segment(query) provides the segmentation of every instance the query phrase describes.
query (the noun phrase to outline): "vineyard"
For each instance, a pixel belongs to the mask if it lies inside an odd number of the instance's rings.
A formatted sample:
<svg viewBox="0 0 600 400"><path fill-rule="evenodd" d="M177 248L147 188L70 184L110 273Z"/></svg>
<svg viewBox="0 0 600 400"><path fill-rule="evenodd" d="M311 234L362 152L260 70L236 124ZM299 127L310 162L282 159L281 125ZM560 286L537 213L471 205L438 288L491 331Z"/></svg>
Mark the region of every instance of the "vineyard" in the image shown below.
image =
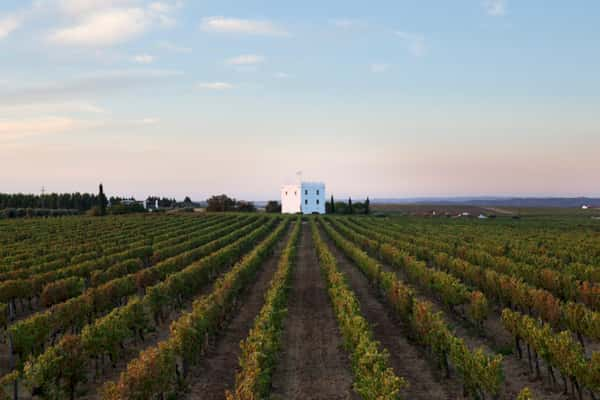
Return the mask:
<svg viewBox="0 0 600 400"><path fill-rule="evenodd" d="M287 216L259 213L207 213L93 217L73 216L0 222L0 400L35 399L130 400L203 399L251 400L258 399L563 399L594 400L600 397L600 230L594 222L563 217L491 220L401 217L337 216Z"/></svg>

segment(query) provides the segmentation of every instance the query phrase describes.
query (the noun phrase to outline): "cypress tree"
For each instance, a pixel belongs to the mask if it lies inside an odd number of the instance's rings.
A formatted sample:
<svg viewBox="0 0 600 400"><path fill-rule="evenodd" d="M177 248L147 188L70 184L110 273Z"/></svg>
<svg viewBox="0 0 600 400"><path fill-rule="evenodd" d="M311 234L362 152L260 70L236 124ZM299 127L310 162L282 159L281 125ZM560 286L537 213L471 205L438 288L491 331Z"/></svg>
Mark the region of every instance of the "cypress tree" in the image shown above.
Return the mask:
<svg viewBox="0 0 600 400"><path fill-rule="evenodd" d="M100 211L100 215L105 215L106 213L106 202L107 204L106 198L103 191L103 185L104 184L100 183L99 188L99 193L98 198Z"/></svg>
<svg viewBox="0 0 600 400"><path fill-rule="evenodd" d="M351 197L349 197L348 204L348 212L349 214L353 214L354 213L353 210L352 202Z"/></svg>
<svg viewBox="0 0 600 400"><path fill-rule="evenodd" d="M364 214L368 215L370 212L370 201L368 196L365 202Z"/></svg>
<svg viewBox="0 0 600 400"><path fill-rule="evenodd" d="M334 214L335 214L335 206L334 199L333 195L331 195L330 210L331 213Z"/></svg>

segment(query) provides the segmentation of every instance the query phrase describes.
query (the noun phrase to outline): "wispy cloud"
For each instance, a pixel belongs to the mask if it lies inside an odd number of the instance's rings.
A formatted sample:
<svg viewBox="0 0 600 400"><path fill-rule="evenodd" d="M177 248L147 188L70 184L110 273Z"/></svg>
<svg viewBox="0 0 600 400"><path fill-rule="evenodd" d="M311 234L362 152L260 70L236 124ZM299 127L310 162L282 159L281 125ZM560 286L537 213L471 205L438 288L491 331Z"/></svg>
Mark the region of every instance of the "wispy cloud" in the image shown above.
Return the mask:
<svg viewBox="0 0 600 400"><path fill-rule="evenodd" d="M371 72L376 73L381 73L386 71L389 69L390 65L385 63L372 63L370 66L370 68Z"/></svg>
<svg viewBox="0 0 600 400"><path fill-rule="evenodd" d="M159 123L160 121L160 119L159 118L151 117L147 117L135 122L144 125L154 125Z"/></svg>
<svg viewBox="0 0 600 400"><path fill-rule="evenodd" d="M155 57L151 55L145 54L140 54L132 57L131 60L136 63L143 64L150 64L154 62L155 61Z"/></svg>
<svg viewBox="0 0 600 400"><path fill-rule="evenodd" d="M256 65L264 63L265 59L262 55L249 54L245 54L247 55L242 55L228 59L226 62L227 65L241 66Z"/></svg>
<svg viewBox="0 0 600 400"><path fill-rule="evenodd" d="M31 119L0 119L0 140L5 141L9 141L18 140L26 137L39 135L63 133L84 127L89 124L83 123L72 118L51 116L47 117Z"/></svg>
<svg viewBox="0 0 600 400"><path fill-rule="evenodd" d="M198 83L197 86L198 89L213 90L217 90L219 91L233 89L234 87L235 86L231 84L226 82L205 82L203 83Z"/></svg>
<svg viewBox="0 0 600 400"><path fill-rule="evenodd" d="M81 17L100 10L114 8L137 6L140 2L136 0L54 0L56 1L50 1L50 7L57 7L60 12L71 17Z"/></svg>
<svg viewBox="0 0 600 400"><path fill-rule="evenodd" d="M485 0L483 3L486 13L491 16L504 16L506 13L506 0Z"/></svg>
<svg viewBox="0 0 600 400"><path fill-rule="evenodd" d="M291 78L294 76L290 74L285 72L277 72L275 75L276 78L279 79L286 79Z"/></svg>
<svg viewBox="0 0 600 400"><path fill-rule="evenodd" d="M180 3L154 2L146 6L135 0L60 0L60 10L71 22L70 24L52 31L47 37L50 42L62 45L91 46L110 46L128 41L139 36L155 26L171 27L176 23L172 12L180 7Z"/></svg>
<svg viewBox="0 0 600 400"><path fill-rule="evenodd" d="M329 20L329 24L337 28L342 29L360 29L368 27L368 23L364 21L356 19L342 18L337 19L333 19Z"/></svg>
<svg viewBox="0 0 600 400"><path fill-rule="evenodd" d="M200 25L201 30L208 32L244 34L252 35L275 36L289 36L289 32L270 21L264 20L231 18L220 16L204 17Z"/></svg>
<svg viewBox="0 0 600 400"><path fill-rule="evenodd" d="M125 70L102 70L80 75L74 78L61 81L23 85L16 87L0 88L0 105L9 104L27 104L43 102L58 102L65 99L69 100L76 96L83 97L91 94L108 93L124 90L134 87L146 86L178 77L182 75L182 71L153 69L129 69Z"/></svg>
<svg viewBox="0 0 600 400"><path fill-rule="evenodd" d="M395 34L404 42L407 49L411 54L417 57L423 56L426 52L426 48L425 39L423 35L419 34L400 31L396 31Z"/></svg>
<svg viewBox="0 0 600 400"><path fill-rule="evenodd" d="M179 45L168 41L161 41L157 43L157 45L160 49L162 49L176 53L190 53L192 52L192 48L184 46Z"/></svg>
<svg viewBox="0 0 600 400"><path fill-rule="evenodd" d="M176 2L170 3L162 1L155 1L149 4L149 9L158 13L166 14L171 13L183 7L183 0L177 0Z"/></svg>
<svg viewBox="0 0 600 400"><path fill-rule="evenodd" d="M0 40L8 36L10 33L19 28L22 22L22 18L16 15L8 15L6 16L0 16Z"/></svg>
<svg viewBox="0 0 600 400"><path fill-rule="evenodd" d="M104 113L107 111L96 104L85 101L66 101L62 102L47 102L24 104L0 104L0 115L5 114L13 116L17 114L38 115L62 113L88 113L97 114Z"/></svg>
<svg viewBox="0 0 600 400"><path fill-rule="evenodd" d="M144 10L137 8L129 9L112 9L95 13L85 17L74 25L64 28L58 29L49 36L50 41L54 43L66 45L99 46L108 46L127 41L142 34L148 28L148 23Z"/></svg>

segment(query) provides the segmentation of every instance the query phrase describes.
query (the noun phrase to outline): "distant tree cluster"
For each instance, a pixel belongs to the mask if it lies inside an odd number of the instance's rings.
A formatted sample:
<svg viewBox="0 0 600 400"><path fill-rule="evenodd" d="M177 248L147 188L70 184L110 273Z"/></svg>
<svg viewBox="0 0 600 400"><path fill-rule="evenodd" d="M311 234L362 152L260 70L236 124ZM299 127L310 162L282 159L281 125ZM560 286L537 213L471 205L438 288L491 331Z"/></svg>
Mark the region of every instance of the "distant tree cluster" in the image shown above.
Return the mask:
<svg viewBox="0 0 600 400"><path fill-rule="evenodd" d="M335 201L332 194L330 201L326 202L326 213L331 214L345 214L349 215L354 214L370 214L370 201L368 197L364 202L353 202L351 198L346 202Z"/></svg>
<svg viewBox="0 0 600 400"><path fill-rule="evenodd" d="M28 217L73 215L83 212L93 216L101 216L109 214L121 214L146 212L144 205L132 198L113 196L108 199L104 192L104 188L101 182L97 194L83 193L65 193L61 194L55 193L39 195L33 194L8 194L0 193L0 218L11 218ZM195 204L187 195L182 203L173 198L150 196L146 201L154 206L157 200L159 208L188 208L192 210ZM241 211L255 211L254 204L245 202L237 202L236 207Z"/></svg>
<svg viewBox="0 0 600 400"><path fill-rule="evenodd" d="M158 200L158 206L161 208L171 208L176 207L178 203L177 203L176 199L163 197L161 198L157 196L150 196L146 199L146 203L154 205L157 200ZM185 198L189 200L189 196ZM191 199L190 202L191 204Z"/></svg>
<svg viewBox="0 0 600 400"><path fill-rule="evenodd" d="M208 199L207 200L207 206L206 210L213 212L231 212L235 211L244 212L253 212L257 211L257 210L253 202L238 200L231 198L224 194L219 195L215 195Z"/></svg>
<svg viewBox="0 0 600 400"><path fill-rule="evenodd" d="M82 193L51 193L42 195L30 194L8 194L0 193L0 209L12 208L15 209L19 208L24 209L68 209L82 211L86 211L90 209L98 203L98 197L96 194Z"/></svg>
<svg viewBox="0 0 600 400"><path fill-rule="evenodd" d="M271 200L270 202L269 200L265 207L265 211L268 213L281 213L282 209L282 208L281 204L277 201Z"/></svg>

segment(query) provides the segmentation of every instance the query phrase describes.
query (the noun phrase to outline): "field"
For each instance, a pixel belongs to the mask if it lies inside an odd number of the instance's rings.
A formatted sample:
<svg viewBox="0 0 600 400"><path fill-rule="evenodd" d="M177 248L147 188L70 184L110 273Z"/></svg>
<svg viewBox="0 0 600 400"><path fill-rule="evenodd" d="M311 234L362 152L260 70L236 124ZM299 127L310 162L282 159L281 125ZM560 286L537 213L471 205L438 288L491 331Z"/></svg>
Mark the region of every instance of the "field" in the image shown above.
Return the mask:
<svg viewBox="0 0 600 400"><path fill-rule="evenodd" d="M486 220L397 216L287 216L253 213L138 215L111 217L70 217L0 221L0 399L383 399L596 399L600 393L600 222L581 215L548 216L542 211L517 220L508 215Z"/></svg>

